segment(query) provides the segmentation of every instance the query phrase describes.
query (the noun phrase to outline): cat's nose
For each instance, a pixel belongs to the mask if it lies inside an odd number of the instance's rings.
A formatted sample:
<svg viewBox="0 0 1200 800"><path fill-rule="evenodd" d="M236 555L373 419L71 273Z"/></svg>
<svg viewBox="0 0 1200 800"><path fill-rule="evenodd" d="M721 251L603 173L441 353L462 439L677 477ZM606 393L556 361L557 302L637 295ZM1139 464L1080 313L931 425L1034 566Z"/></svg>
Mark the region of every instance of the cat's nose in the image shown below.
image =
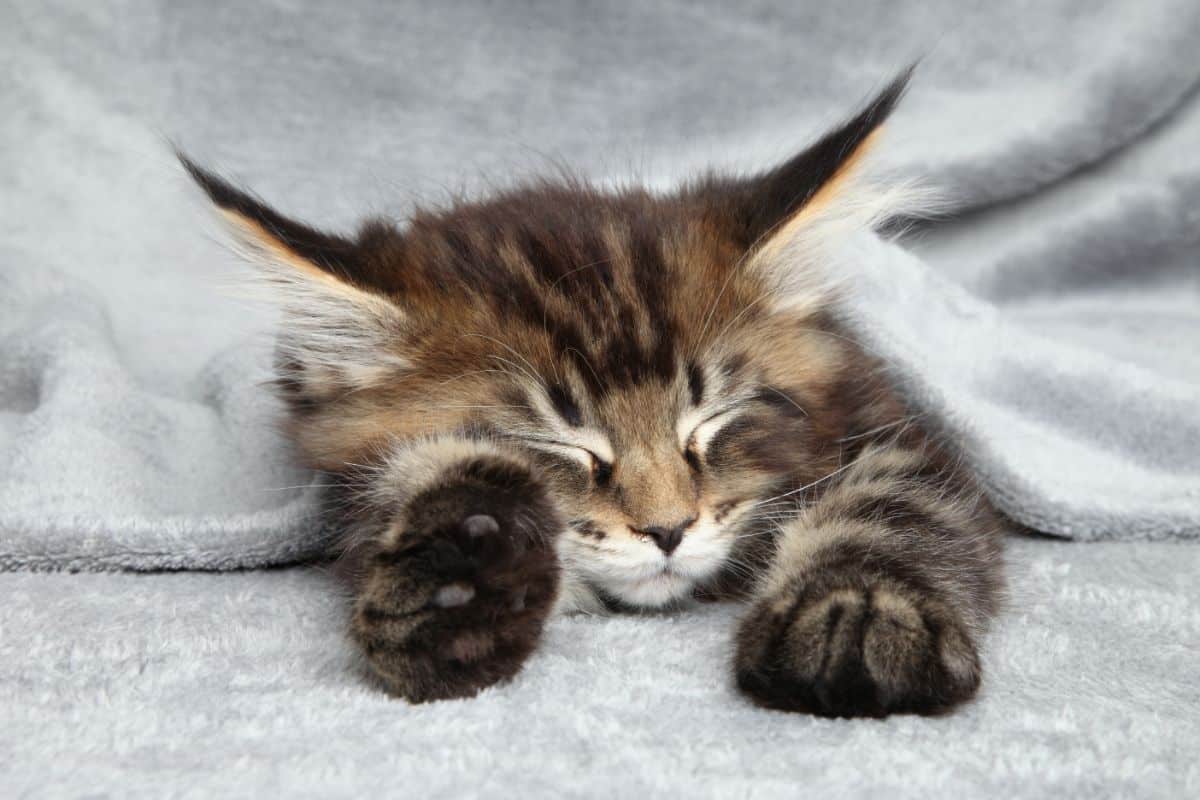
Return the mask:
<svg viewBox="0 0 1200 800"><path fill-rule="evenodd" d="M685 532L695 521L694 517L676 524L663 526L657 525L646 526L635 530L639 533L651 537L657 546L664 554L669 555L678 547L682 540Z"/></svg>

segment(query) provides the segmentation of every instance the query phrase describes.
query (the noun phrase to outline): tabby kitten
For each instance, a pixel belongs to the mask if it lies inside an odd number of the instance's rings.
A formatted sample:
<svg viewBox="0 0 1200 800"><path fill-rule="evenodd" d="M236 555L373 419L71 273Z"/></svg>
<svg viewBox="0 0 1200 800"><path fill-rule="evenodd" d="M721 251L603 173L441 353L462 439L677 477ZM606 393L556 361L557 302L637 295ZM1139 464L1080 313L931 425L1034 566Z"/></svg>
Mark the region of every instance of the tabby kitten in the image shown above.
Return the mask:
<svg viewBox="0 0 1200 800"><path fill-rule="evenodd" d="M907 71L846 123L776 169L749 177L706 176L664 196L639 189L606 190L572 180L536 183L483 201L416 213L405 227L369 220L353 238L325 233L289 219L185 159L183 163L277 283L285 310L277 356L278 386L290 409L290 430L313 465L332 477L331 510L345 534L338 550L356 578L352 634L387 690L415 702L466 696L514 675L535 648L547 616L557 611L659 608L697 597L746 596L750 601L736 637L735 676L740 690L765 707L844 716L941 711L973 696L981 680L977 644L1000 594L1001 542L997 517L957 461L925 433L838 320L828 280L840 232L881 222L878 192L861 185L859 163L907 85Z"/></svg>

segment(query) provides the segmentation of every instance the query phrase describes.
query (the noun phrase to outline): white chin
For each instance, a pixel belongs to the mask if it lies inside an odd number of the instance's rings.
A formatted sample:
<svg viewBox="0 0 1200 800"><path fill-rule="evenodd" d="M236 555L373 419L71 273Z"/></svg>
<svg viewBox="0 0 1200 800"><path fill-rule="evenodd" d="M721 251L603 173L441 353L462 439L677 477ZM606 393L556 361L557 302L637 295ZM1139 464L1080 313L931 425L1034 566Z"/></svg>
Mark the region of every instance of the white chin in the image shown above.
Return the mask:
<svg viewBox="0 0 1200 800"><path fill-rule="evenodd" d="M627 604L638 607L657 608L688 596L694 584L694 580L672 572L663 572L641 580L615 583L611 583L603 588L614 597Z"/></svg>

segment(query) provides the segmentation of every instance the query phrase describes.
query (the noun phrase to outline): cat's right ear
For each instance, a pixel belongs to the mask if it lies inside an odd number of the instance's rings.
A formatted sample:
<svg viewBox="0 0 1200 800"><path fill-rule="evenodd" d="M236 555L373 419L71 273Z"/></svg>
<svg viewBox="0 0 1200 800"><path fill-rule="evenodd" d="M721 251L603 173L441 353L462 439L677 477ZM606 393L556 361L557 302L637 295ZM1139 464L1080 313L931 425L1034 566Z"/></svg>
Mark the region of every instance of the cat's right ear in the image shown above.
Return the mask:
<svg viewBox="0 0 1200 800"><path fill-rule="evenodd" d="M239 242L256 258L277 266L286 266L319 281L334 280L353 285L354 266L358 256L355 243L341 236L325 233L286 217L249 193L238 188L179 153L178 157L185 170L210 199Z"/></svg>
<svg viewBox="0 0 1200 800"><path fill-rule="evenodd" d="M258 265L269 282L284 312L278 341L290 381L312 398L363 388L380 381L407 363L398 351L406 317L394 299L356 279L362 268L363 252L357 241L325 232L289 218L178 153L181 164L214 204L242 251Z"/></svg>

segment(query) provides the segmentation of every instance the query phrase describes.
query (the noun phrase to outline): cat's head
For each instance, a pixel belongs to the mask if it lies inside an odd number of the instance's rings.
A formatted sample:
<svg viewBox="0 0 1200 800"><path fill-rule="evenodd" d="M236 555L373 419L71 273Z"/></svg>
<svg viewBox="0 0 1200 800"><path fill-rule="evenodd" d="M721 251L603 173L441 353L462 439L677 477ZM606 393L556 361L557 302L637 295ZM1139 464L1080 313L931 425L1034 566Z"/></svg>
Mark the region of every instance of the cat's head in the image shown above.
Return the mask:
<svg viewBox="0 0 1200 800"><path fill-rule="evenodd" d="M854 185L858 163L904 89L906 72L853 118L780 167L749 177L706 177L669 194L595 188L582 182L545 182L442 210L416 213L404 226L371 220L352 237L327 234L292 220L185 160L187 168L267 269L283 300L278 381L291 408L291 429L314 465L336 473L379 457L396 440L462 429L503 440L528 452L552 485L571 524L559 547L567 567L608 595L633 605L658 606L685 595L727 564L748 519L771 518L771 499L834 470L846 393L854 380L851 349L829 327L826 260L839 230L876 223L879 197Z"/></svg>

